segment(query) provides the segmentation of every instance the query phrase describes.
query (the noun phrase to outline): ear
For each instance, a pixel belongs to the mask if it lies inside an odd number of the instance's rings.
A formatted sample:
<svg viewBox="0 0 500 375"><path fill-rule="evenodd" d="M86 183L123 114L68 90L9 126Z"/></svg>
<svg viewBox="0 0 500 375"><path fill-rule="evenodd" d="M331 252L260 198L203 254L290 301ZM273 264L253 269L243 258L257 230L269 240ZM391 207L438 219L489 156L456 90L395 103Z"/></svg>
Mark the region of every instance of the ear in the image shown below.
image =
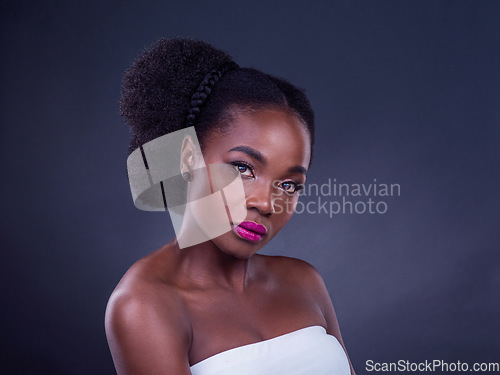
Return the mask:
<svg viewBox="0 0 500 375"><path fill-rule="evenodd" d="M186 135L183 140L181 147L180 171L181 174L187 172L191 173L195 168L197 161L198 154L195 145L191 136L190 135Z"/></svg>

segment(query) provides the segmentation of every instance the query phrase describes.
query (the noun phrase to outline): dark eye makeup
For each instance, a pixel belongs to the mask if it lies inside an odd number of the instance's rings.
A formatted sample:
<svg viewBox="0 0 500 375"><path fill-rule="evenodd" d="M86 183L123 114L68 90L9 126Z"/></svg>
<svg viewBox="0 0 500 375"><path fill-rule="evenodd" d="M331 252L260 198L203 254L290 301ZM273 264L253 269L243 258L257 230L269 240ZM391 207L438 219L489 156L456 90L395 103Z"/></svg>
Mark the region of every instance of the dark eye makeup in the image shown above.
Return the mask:
<svg viewBox="0 0 500 375"><path fill-rule="evenodd" d="M230 162L234 167L235 170L242 175L242 176L247 177L255 178L254 170L253 166L246 162L240 161L234 161Z"/></svg>
<svg viewBox="0 0 500 375"><path fill-rule="evenodd" d="M244 177L251 178L255 178L254 167L250 164L246 162L242 161L233 161L229 164L233 165L234 169ZM282 182L278 186L286 193L292 195L297 193L304 188L304 185L297 181L291 180L287 180Z"/></svg>

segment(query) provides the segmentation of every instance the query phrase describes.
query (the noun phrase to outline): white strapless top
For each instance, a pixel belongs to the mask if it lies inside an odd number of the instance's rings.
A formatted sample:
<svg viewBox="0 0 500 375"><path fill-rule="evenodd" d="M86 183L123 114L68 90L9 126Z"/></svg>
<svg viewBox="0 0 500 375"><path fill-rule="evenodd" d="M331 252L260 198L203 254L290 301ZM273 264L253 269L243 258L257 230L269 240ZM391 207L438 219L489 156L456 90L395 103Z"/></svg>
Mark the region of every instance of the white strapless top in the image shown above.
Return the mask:
<svg viewBox="0 0 500 375"><path fill-rule="evenodd" d="M341 345L335 337L326 333L326 329L321 326L311 326L266 340L230 349L216 354L197 363L190 367L192 375L277 375L281 374L292 375L350 375L350 367L345 353Z"/></svg>

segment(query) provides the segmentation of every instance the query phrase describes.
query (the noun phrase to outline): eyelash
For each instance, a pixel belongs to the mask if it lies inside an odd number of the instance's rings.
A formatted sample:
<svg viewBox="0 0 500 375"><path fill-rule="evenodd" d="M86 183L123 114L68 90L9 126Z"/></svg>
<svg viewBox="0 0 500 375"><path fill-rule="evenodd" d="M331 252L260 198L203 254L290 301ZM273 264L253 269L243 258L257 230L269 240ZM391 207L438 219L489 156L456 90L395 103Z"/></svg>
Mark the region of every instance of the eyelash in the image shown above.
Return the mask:
<svg viewBox="0 0 500 375"><path fill-rule="evenodd" d="M245 162L241 161L234 161L229 164L232 164L235 168L235 170L241 174L243 173L237 169L239 168L237 167L244 167L248 169L251 172L252 176L244 176L247 177L251 177L255 178L254 169L255 168L251 165Z"/></svg>
<svg viewBox="0 0 500 375"><path fill-rule="evenodd" d="M294 195L299 193L304 187L301 183L294 181L290 181L290 180L288 181L283 181L282 184L287 183L293 183L295 186L295 190L291 193L290 194Z"/></svg>
<svg viewBox="0 0 500 375"><path fill-rule="evenodd" d="M245 176L243 177L248 177L255 178L254 170L253 166L246 162L240 161L234 161L229 163L235 167L236 171L243 175L244 174L240 170L239 172L238 167L244 167L248 169L252 175L253 176ZM304 188L303 184L293 180L286 180L288 181L284 181L280 184L282 185L286 183L290 183L294 184L295 188L295 190L291 193L289 194L297 194ZM283 191L287 192L284 188Z"/></svg>

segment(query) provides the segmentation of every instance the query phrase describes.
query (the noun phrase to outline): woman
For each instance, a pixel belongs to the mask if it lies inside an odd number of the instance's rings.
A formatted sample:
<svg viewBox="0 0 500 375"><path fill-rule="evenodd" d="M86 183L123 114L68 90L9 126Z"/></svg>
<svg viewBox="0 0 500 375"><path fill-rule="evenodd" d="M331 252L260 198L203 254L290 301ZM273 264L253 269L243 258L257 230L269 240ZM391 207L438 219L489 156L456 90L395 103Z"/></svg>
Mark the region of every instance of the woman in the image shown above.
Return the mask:
<svg viewBox="0 0 500 375"><path fill-rule="evenodd" d="M291 218L311 161L314 132L314 114L304 93L286 81L252 69L238 67L227 54L204 42L185 39L161 39L139 56L125 74L122 87L121 111L133 131L130 147L131 155L142 155L148 175L170 213L181 212L180 221L173 220L177 238L133 264L111 295L106 312L106 331L110 348L118 374L199 374L339 374L354 373L346 354L333 306L321 276L312 265L294 258L262 255L256 253L275 236ZM182 179L153 183L149 145L173 134L182 135L177 141L179 149L169 146L178 156L177 173ZM231 184L237 187L225 195L223 210L211 198ZM130 179L135 203L149 199L135 190ZM226 166L222 173L214 173L214 166ZM238 188L242 185L243 201L238 201ZM225 213L230 222L226 228L222 223ZM191 127L196 133L177 133ZM176 190L174 199L169 193ZM175 188L183 184L184 190Z"/></svg>

